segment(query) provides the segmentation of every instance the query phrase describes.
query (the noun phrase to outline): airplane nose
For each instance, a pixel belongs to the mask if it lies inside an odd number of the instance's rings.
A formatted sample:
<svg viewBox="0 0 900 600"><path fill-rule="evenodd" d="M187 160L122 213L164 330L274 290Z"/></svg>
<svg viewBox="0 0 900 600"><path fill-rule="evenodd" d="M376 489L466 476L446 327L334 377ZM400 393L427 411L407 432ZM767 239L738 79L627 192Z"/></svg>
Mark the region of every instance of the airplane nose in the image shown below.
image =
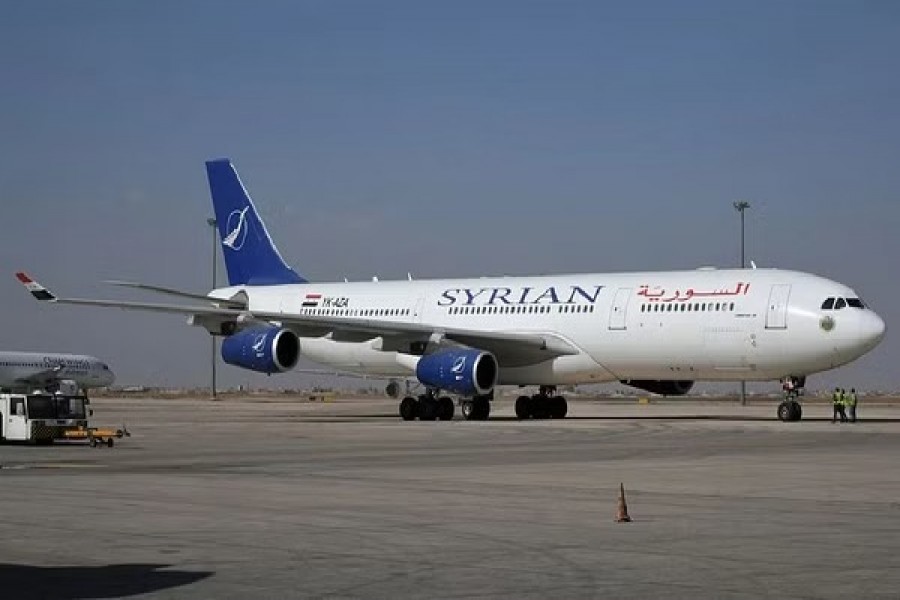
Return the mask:
<svg viewBox="0 0 900 600"><path fill-rule="evenodd" d="M872 348L879 344L884 337L886 332L886 325L883 319L878 315L872 311L868 311L865 318L860 326L860 333L863 340L867 347Z"/></svg>

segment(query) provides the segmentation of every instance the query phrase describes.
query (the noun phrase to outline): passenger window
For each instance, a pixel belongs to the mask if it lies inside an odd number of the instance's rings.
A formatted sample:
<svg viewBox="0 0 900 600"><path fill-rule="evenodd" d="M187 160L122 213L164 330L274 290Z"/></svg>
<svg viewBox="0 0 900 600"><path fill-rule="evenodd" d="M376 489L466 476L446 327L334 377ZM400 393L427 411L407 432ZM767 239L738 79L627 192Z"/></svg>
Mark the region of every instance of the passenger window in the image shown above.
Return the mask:
<svg viewBox="0 0 900 600"><path fill-rule="evenodd" d="M823 303L821 307L822 310L831 310L834 308L835 298L831 297L828 297Z"/></svg>
<svg viewBox="0 0 900 600"><path fill-rule="evenodd" d="M842 298L837 298L837 299L835 303L835 310L843 309L846 305L846 301Z"/></svg>

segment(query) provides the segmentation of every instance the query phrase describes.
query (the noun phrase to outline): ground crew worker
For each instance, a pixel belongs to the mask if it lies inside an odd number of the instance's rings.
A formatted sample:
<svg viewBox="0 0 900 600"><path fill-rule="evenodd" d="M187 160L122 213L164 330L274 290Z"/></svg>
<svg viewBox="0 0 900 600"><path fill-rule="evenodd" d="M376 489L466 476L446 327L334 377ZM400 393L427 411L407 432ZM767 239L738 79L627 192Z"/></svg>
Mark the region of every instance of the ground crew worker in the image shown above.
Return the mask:
<svg viewBox="0 0 900 600"><path fill-rule="evenodd" d="M846 396L847 401L847 405L849 408L849 419L851 423L856 423L856 411L858 399L857 394L855 388L851 388L850 393Z"/></svg>
<svg viewBox="0 0 900 600"><path fill-rule="evenodd" d="M844 388L840 388L840 393L839 407L840 421L843 422L847 422L848 420L846 410L848 394Z"/></svg>
<svg viewBox="0 0 900 600"><path fill-rule="evenodd" d="M832 395L833 407L833 412L832 423L835 423L839 417L842 411L842 399L840 389L836 387Z"/></svg>

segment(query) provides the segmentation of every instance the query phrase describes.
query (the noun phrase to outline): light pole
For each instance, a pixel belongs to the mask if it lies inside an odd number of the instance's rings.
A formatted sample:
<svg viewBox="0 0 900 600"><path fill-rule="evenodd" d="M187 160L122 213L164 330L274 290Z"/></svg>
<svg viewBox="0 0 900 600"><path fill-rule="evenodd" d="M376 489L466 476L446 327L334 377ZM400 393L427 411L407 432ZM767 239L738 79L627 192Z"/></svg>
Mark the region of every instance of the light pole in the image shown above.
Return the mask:
<svg viewBox="0 0 900 600"><path fill-rule="evenodd" d="M740 265L742 269L745 268L745 210L750 207L749 201L737 201L733 203L733 207L740 213L740 229L741 233L740 238ZM740 388L740 397L742 406L746 406L746 382L742 380Z"/></svg>
<svg viewBox="0 0 900 600"><path fill-rule="evenodd" d="M207 218L207 224L211 227L212 233L212 289L215 289L217 285L217 253L218 247L217 226L217 222L215 218ZM217 344L215 335L211 335L211 393L213 401L217 399L216 373L217 361Z"/></svg>

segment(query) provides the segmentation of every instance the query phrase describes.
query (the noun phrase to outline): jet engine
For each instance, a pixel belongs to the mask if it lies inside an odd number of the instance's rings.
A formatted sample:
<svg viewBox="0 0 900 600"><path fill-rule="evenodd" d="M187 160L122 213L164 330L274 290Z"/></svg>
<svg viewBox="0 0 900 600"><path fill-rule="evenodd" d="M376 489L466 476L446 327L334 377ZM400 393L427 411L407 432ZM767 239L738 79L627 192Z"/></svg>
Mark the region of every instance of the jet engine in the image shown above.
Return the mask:
<svg viewBox="0 0 900 600"><path fill-rule="evenodd" d="M694 382L683 380L623 380L621 383L647 391L651 393L668 396L679 396L687 394L692 388Z"/></svg>
<svg viewBox="0 0 900 600"><path fill-rule="evenodd" d="M496 384L498 377L498 364L493 355L487 352L473 349L449 349L422 356L417 364L416 375L419 381L425 385L452 392L464 396L477 396L489 394Z"/></svg>
<svg viewBox="0 0 900 600"><path fill-rule="evenodd" d="M290 370L297 364L300 352L300 344L297 335L288 329L271 326L245 329L228 337L223 340L221 350L222 358L226 363L254 371L269 374Z"/></svg>

